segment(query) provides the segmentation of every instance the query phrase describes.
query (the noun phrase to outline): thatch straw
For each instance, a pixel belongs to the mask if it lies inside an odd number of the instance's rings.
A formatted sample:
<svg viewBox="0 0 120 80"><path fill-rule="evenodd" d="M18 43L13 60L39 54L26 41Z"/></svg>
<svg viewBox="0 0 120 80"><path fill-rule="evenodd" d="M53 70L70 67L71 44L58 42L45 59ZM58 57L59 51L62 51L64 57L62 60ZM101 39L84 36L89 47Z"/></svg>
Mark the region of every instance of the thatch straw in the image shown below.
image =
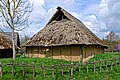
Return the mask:
<svg viewBox="0 0 120 80"><path fill-rule="evenodd" d="M93 33L80 21L64 10L62 9L58 9L58 10L49 21L45 28L40 31L36 34L28 41L25 44L25 46L52 46L65 45L78 44L93 45L100 45L105 46L102 41L103 40L101 40Z"/></svg>
<svg viewBox="0 0 120 80"><path fill-rule="evenodd" d="M11 40L10 40L7 38L2 34L0 34L0 49L11 49L12 48L12 44Z"/></svg>

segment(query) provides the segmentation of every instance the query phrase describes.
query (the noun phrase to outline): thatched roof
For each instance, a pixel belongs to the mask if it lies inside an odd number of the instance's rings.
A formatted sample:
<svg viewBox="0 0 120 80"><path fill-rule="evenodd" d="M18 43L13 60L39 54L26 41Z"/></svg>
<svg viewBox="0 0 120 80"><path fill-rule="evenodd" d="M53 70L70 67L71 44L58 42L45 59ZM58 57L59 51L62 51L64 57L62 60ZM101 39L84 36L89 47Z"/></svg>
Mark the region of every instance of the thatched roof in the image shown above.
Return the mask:
<svg viewBox="0 0 120 80"><path fill-rule="evenodd" d="M12 48L12 44L11 40L10 40L4 36L4 35L0 33L0 49L11 49Z"/></svg>
<svg viewBox="0 0 120 80"><path fill-rule="evenodd" d="M0 49L12 49L12 33L10 32L0 32ZM15 44L16 48L18 48L20 44L19 37L18 33L16 32L14 33L15 37Z"/></svg>
<svg viewBox="0 0 120 80"><path fill-rule="evenodd" d="M74 44L75 45L79 44L90 45L100 45L105 46L102 41L103 40L101 40L93 33L79 20L73 16L63 9L59 7L58 7L56 12L53 16L49 21L45 27L31 38L30 40L25 43L25 46L51 46L66 45L70 45Z"/></svg>

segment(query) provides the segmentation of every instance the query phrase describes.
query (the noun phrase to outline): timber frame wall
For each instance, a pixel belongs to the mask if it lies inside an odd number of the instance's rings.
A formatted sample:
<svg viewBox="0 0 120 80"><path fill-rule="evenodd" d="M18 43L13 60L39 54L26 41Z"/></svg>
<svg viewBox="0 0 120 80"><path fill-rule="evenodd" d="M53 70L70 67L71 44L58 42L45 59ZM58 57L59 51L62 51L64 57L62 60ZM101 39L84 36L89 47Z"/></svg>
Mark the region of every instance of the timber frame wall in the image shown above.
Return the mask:
<svg viewBox="0 0 120 80"><path fill-rule="evenodd" d="M95 45L87 45L89 46L81 45L69 45L65 46L57 46L43 47L41 46L40 48L40 46L26 47L26 56L31 57L38 57L43 58L47 57L48 58L61 59L69 61L80 61L84 59L90 57L88 56L92 56L96 54L103 53L104 53L104 47Z"/></svg>

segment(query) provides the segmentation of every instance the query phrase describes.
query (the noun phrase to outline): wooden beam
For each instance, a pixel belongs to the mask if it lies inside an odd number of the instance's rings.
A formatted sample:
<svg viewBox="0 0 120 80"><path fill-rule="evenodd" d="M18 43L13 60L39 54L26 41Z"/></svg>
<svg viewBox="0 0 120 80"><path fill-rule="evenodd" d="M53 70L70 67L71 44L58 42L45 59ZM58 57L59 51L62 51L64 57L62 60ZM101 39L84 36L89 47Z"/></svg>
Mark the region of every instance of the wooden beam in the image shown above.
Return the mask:
<svg viewBox="0 0 120 80"><path fill-rule="evenodd" d="M80 49L80 59L81 57L80 61L84 60L83 59L83 46L81 44Z"/></svg>
<svg viewBox="0 0 120 80"><path fill-rule="evenodd" d="M62 58L61 47L60 45L59 49L60 47L60 54L62 60Z"/></svg>
<svg viewBox="0 0 120 80"><path fill-rule="evenodd" d="M72 50L70 45L70 61L72 61L72 56L71 53L72 55Z"/></svg>
<svg viewBox="0 0 120 80"><path fill-rule="evenodd" d="M52 59L53 57L53 47L51 47L52 53Z"/></svg>
<svg viewBox="0 0 120 80"><path fill-rule="evenodd" d="M92 57L92 52L93 46L91 46L91 55Z"/></svg>
<svg viewBox="0 0 120 80"><path fill-rule="evenodd" d="M55 20L57 21L58 20L59 21L60 16L62 19L61 15L62 17L62 14L59 14L58 17L57 16Z"/></svg>

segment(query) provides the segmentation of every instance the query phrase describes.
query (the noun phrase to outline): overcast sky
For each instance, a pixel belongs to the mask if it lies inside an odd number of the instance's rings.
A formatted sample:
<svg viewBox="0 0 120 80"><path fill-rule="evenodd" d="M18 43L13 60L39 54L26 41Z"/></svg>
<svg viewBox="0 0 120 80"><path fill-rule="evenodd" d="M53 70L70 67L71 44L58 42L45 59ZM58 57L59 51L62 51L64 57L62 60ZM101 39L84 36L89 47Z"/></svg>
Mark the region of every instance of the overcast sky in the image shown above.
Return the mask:
<svg viewBox="0 0 120 80"><path fill-rule="evenodd" d="M22 35L27 35L31 36L41 30L46 24L56 10L56 7L59 6L61 7L83 22L87 27L99 37L101 38L108 34L111 30L112 31L116 33L120 33L120 0L30 0L30 2L34 4L33 7L33 12L32 12L29 20L32 24L27 28L21 32L19 33Z"/></svg>

